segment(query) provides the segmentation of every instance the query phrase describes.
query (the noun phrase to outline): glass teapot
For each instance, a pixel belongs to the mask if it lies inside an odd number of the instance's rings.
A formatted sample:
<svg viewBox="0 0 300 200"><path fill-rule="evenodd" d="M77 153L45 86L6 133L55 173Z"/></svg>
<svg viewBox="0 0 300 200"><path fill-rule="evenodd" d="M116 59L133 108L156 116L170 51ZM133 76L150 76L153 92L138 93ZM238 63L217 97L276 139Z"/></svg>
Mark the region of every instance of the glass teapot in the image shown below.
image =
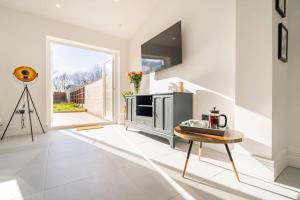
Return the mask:
<svg viewBox="0 0 300 200"><path fill-rule="evenodd" d="M215 129L221 128L225 128L227 125L227 116L223 114L220 114L220 111L215 109L217 108L215 107L214 106L212 111L211 109L209 116L209 120L210 128ZM220 125L220 117L224 117L224 124L222 125Z"/></svg>

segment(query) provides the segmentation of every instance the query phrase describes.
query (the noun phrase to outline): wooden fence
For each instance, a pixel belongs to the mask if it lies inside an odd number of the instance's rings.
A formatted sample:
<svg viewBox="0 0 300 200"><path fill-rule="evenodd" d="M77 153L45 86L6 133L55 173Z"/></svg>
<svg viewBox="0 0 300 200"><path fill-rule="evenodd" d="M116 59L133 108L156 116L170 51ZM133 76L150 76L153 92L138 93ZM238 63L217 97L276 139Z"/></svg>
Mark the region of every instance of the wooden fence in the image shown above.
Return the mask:
<svg viewBox="0 0 300 200"><path fill-rule="evenodd" d="M67 101L66 94L65 92L54 92L53 95L53 103L65 103Z"/></svg>
<svg viewBox="0 0 300 200"><path fill-rule="evenodd" d="M70 102L77 104L84 104L85 102L85 87L82 87L70 93Z"/></svg>

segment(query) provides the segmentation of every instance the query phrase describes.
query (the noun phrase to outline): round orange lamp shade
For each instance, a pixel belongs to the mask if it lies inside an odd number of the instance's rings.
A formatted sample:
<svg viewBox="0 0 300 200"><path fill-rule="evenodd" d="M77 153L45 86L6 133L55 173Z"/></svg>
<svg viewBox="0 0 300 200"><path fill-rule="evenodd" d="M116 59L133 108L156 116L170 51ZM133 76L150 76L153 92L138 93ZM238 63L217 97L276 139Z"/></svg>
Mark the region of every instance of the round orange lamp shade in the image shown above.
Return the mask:
<svg viewBox="0 0 300 200"><path fill-rule="evenodd" d="M30 82L37 78L38 74L35 70L30 67L26 66L21 66L17 68L16 68L13 73L14 76L19 80L23 82Z"/></svg>

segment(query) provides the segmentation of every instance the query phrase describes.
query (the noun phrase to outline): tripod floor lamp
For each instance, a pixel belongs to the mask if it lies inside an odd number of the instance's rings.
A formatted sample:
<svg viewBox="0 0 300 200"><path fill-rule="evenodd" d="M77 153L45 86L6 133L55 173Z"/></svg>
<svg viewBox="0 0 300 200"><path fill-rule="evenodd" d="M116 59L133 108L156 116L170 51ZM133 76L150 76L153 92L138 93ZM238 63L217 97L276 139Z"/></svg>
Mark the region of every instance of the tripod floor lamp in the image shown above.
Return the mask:
<svg viewBox="0 0 300 200"><path fill-rule="evenodd" d="M41 122L37 111L35 106L31 95L27 86L38 77L38 73L33 69L29 67L25 66L20 66L14 70L13 74L16 79L21 82L24 87L23 91L14 110L6 127L2 135L1 139L2 141L12 120L15 114L17 114L17 113L22 115L22 119L21 123L23 129L24 125L24 120L23 116L26 112L25 106L26 107L27 105L27 110L29 118L31 134L32 141L34 140L33 133L32 122L31 113L34 112L30 109L31 105L33 106L35 113L37 117L43 133L45 133L44 129ZM19 105L22 99L24 100L22 109L18 110Z"/></svg>

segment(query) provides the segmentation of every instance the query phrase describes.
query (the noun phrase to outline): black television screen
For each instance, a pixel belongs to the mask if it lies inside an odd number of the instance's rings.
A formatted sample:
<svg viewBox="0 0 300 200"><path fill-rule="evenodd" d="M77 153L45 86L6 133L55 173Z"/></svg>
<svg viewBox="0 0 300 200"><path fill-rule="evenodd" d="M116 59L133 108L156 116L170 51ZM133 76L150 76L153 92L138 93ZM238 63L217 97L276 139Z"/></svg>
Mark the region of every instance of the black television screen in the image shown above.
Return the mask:
<svg viewBox="0 0 300 200"><path fill-rule="evenodd" d="M144 73L147 74L151 72L159 71L170 67L182 63L182 52L181 29L181 22L178 22L166 30L161 33L142 45L141 49L142 57L142 68Z"/></svg>

